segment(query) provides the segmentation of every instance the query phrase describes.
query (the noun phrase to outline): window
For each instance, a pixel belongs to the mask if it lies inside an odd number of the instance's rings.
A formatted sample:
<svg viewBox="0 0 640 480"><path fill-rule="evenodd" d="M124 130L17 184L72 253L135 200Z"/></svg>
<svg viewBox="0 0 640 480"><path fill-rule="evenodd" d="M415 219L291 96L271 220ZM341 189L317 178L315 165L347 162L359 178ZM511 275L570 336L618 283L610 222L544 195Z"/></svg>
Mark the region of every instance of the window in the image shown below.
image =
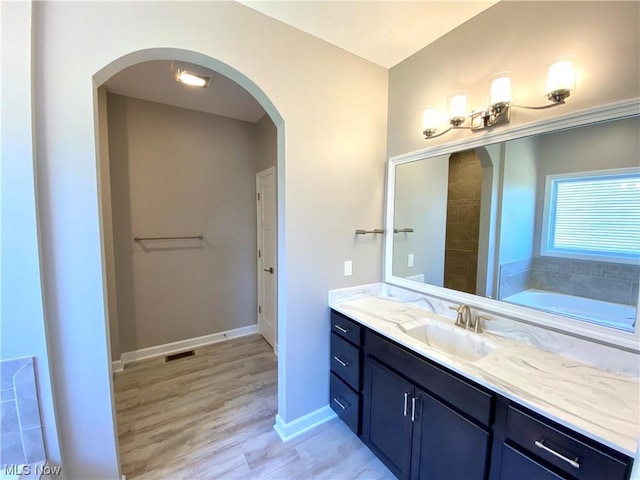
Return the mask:
<svg viewBox="0 0 640 480"><path fill-rule="evenodd" d="M548 175L546 181L544 219L541 251L542 255L558 256L624 263L637 263L640 258L640 169L624 169L556 175Z"/></svg>

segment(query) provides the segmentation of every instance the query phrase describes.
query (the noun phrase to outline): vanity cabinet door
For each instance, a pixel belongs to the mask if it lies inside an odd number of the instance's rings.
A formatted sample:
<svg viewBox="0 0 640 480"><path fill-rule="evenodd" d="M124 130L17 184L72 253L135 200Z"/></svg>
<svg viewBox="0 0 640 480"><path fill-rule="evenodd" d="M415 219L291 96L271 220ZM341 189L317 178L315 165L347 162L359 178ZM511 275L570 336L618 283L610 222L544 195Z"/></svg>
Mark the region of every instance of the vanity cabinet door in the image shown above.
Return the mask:
<svg viewBox="0 0 640 480"><path fill-rule="evenodd" d="M367 356L365 363L365 368L363 400L363 440L368 446L399 479L409 479L413 424L411 420L411 401L413 397L413 385L381 364Z"/></svg>
<svg viewBox="0 0 640 480"><path fill-rule="evenodd" d="M488 459L490 454L490 435L487 431L442 403L421 389L416 388L417 405L414 432L412 470L411 478L423 480L439 479L458 480L484 480L487 476Z"/></svg>

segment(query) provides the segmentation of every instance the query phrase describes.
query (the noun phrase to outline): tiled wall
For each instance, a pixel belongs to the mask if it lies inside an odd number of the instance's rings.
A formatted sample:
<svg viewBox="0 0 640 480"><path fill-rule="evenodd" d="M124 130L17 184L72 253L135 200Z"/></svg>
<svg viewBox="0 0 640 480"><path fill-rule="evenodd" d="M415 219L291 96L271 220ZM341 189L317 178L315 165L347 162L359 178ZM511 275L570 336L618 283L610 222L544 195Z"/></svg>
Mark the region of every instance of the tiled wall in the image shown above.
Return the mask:
<svg viewBox="0 0 640 480"><path fill-rule="evenodd" d="M16 359L0 361L0 411L1 415L0 434L0 466L31 464L44 461L46 456L44 446L34 371L34 357Z"/></svg>
<svg viewBox="0 0 640 480"><path fill-rule="evenodd" d="M535 257L533 261L532 278L532 288L585 297L615 303L630 305L636 305L638 298L638 286L640 271L639 265L634 265L567 259L555 257Z"/></svg>
<svg viewBox="0 0 640 480"><path fill-rule="evenodd" d="M474 150L468 150L451 155L449 162L446 232L445 249L444 282L445 287L476 294L476 285L482 180L482 166Z"/></svg>
<svg viewBox="0 0 640 480"><path fill-rule="evenodd" d="M533 259L525 259L505 264L500 265L499 300L530 288L532 288L531 285Z"/></svg>
<svg viewBox="0 0 640 480"><path fill-rule="evenodd" d="M544 256L531 258L507 264L500 266L500 299L530 288L578 296L615 303L630 305L636 305L638 300L640 272L640 266L614 263L570 259Z"/></svg>

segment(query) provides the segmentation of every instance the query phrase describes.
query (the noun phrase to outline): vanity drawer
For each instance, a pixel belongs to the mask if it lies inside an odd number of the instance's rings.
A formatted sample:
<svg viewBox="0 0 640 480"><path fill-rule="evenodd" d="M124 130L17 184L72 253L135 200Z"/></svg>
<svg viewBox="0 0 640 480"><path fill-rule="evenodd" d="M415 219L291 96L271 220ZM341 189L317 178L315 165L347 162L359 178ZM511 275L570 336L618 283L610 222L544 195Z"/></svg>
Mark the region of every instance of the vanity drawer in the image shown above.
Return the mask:
<svg viewBox="0 0 640 480"><path fill-rule="evenodd" d="M332 310L331 313L331 330L338 335L347 340L356 346L360 347L362 336L362 327L356 323L348 319L344 316Z"/></svg>
<svg viewBox="0 0 640 480"><path fill-rule="evenodd" d="M450 373L409 352L376 334L366 331L365 342L365 350L367 354L375 357L382 362L411 380L422 388L434 394L447 403L486 426L491 425L492 420L494 396L493 395Z"/></svg>
<svg viewBox="0 0 640 480"><path fill-rule="evenodd" d="M330 403L331 407L348 427L358 436L360 427L359 420L360 396L350 388L338 377L332 372L330 375Z"/></svg>
<svg viewBox="0 0 640 480"><path fill-rule="evenodd" d="M331 333L331 370L334 372L352 388L358 392L360 389L360 350L349 343L334 333Z"/></svg>
<svg viewBox="0 0 640 480"><path fill-rule="evenodd" d="M565 480L566 477L562 477L521 452L507 443L503 443L502 448L502 458L500 474L500 480Z"/></svg>
<svg viewBox="0 0 640 480"><path fill-rule="evenodd" d="M589 445L582 436L574 432L572 433L548 420L541 420L511 404L508 412L506 437L537 457L580 480L622 480L629 477L630 460L623 456L603 446Z"/></svg>

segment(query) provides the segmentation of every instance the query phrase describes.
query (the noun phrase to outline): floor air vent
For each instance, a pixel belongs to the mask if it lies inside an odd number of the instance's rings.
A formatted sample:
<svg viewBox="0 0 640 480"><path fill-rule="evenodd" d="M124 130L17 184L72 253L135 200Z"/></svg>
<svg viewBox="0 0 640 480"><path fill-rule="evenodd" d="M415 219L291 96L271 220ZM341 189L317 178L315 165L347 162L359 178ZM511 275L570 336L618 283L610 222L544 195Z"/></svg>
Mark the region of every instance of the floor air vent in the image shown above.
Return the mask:
<svg viewBox="0 0 640 480"><path fill-rule="evenodd" d="M184 358L194 356L196 351L192 350L188 350L190 351L186 351L178 353L165 356L165 361L168 362Z"/></svg>

